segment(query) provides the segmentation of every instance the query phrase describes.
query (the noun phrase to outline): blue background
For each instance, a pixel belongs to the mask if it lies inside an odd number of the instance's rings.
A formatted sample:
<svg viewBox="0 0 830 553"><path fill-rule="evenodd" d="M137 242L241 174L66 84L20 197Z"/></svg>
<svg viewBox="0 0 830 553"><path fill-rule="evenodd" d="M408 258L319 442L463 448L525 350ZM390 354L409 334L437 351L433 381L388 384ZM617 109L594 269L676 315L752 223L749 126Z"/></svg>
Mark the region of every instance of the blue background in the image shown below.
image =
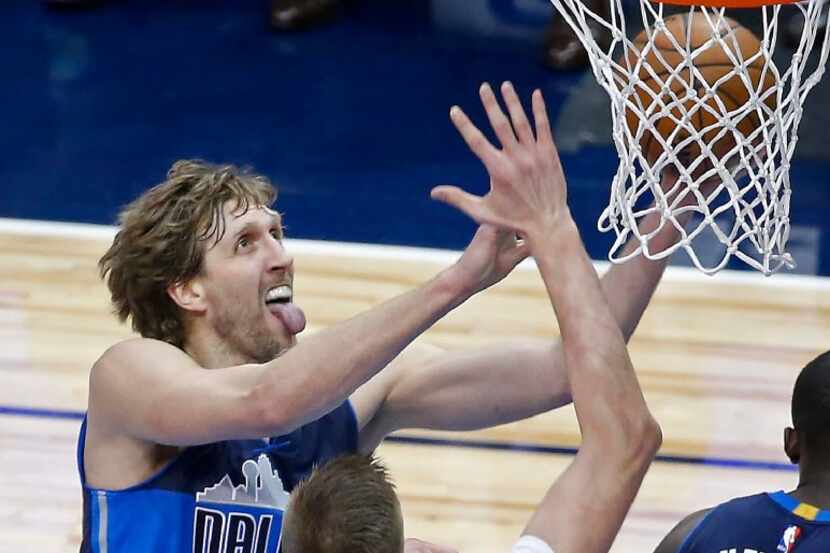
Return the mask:
<svg viewBox="0 0 830 553"><path fill-rule="evenodd" d="M480 124L485 124L476 89L482 81L512 80L526 101L535 86L545 92L568 176L572 209L593 258L604 259L612 240L596 230L596 221L606 203L617 158L609 140L610 118L607 101L588 105L602 95L589 72L554 73L540 64L542 33L554 10L546 0L447 0L398 2L357 0L348 3L343 17L318 29L301 33L274 33L267 27L265 0L110 0L90 10L51 10L32 0L5 0L0 19L0 67L4 68L0 102L4 132L0 134L0 216L113 224L120 206L162 179L175 159L193 157L250 166L270 177L281 189L277 207L284 214L289 237L454 248L464 247L474 227L462 214L428 199L430 187L448 182L478 193L486 191L486 174L452 127L447 116L450 105L459 104ZM825 153L828 89L825 82L814 90L807 104L793 177L791 249L802 273L830 275L826 182L830 159ZM673 263L688 264L683 253Z"/></svg>

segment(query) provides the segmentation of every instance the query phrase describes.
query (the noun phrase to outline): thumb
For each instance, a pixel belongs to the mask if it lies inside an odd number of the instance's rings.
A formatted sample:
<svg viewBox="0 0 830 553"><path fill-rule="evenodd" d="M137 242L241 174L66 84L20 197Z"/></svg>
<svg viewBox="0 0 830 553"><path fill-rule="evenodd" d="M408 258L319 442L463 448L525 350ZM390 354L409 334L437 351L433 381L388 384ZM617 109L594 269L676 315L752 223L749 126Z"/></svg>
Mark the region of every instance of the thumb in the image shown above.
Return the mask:
<svg viewBox="0 0 830 553"><path fill-rule="evenodd" d="M460 209L463 204L473 202L480 199L479 197L469 193L456 186L446 185L440 185L433 188L430 194L431 198L454 206Z"/></svg>
<svg viewBox="0 0 830 553"><path fill-rule="evenodd" d="M431 198L448 204L460 210L479 223L486 222L482 219L481 198L475 195L466 192L456 186L443 185L434 187L431 191Z"/></svg>

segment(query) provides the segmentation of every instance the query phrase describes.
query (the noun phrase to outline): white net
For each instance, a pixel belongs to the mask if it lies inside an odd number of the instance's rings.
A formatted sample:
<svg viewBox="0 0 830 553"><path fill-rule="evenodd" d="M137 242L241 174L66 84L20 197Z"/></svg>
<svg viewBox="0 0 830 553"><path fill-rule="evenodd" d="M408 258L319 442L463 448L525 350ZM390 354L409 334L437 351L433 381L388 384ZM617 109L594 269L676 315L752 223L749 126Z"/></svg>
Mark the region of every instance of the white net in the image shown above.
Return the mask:
<svg viewBox="0 0 830 553"><path fill-rule="evenodd" d="M758 37L726 15L729 8L694 6L674 9L682 12L665 18L663 4L640 0L640 21L626 21L621 0L612 0L608 20L588 9L580 0L551 0L589 51L594 76L610 97L614 140L620 159L607 208L599 219L599 229L617 234L608 259L618 263L640 254L654 260L664 257L683 247L699 270L709 274L720 271L734 256L766 274L795 265L786 250L789 233L790 169L805 97L821 78L828 55L828 32L820 38L830 0L817 0L784 6L775 5L737 11L760 11L762 30ZM804 23L799 42L791 51L780 46L784 11ZM651 251L649 241L665 225L675 225L682 239L669 249ZM611 30L611 45L598 43L590 28L599 25ZM646 233L639 225L643 218L657 215L660 222ZM629 252L622 249L633 234L641 246ZM706 254L695 253L695 245L706 244Z"/></svg>

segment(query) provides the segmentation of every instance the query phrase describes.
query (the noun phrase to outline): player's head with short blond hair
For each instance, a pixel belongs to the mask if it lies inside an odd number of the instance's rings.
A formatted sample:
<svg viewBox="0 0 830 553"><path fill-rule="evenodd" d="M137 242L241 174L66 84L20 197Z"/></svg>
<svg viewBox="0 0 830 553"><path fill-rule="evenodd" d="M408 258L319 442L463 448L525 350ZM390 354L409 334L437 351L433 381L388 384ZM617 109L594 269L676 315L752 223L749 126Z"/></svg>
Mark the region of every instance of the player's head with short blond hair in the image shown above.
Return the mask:
<svg viewBox="0 0 830 553"><path fill-rule="evenodd" d="M317 468L294 489L284 517L281 540L281 553L402 553L404 545L403 523L400 506L394 487L384 466L371 456L353 454L338 457Z"/></svg>

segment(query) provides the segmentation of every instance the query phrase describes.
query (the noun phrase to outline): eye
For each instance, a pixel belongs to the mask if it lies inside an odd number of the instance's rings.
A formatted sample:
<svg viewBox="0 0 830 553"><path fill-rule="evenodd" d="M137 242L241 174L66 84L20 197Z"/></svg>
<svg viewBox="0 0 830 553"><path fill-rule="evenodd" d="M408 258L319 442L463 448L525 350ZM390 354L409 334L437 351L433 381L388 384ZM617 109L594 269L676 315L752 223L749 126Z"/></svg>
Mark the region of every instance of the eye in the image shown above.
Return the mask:
<svg viewBox="0 0 830 553"><path fill-rule="evenodd" d="M245 235L241 237L237 240L236 247L237 250L241 248L246 248L250 243L249 239L247 235Z"/></svg>
<svg viewBox="0 0 830 553"><path fill-rule="evenodd" d="M279 240L281 240L283 235L282 230L283 229L277 228L273 228L270 230L270 234L274 239Z"/></svg>

